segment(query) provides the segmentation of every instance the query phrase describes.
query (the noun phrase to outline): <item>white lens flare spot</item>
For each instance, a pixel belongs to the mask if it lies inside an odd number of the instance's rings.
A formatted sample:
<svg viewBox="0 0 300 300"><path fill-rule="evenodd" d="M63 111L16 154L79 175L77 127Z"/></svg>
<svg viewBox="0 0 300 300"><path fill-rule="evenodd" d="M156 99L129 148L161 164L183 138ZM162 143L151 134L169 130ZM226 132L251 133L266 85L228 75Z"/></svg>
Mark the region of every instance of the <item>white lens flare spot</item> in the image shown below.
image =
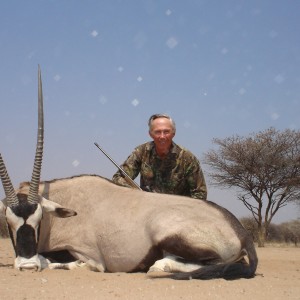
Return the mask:
<svg viewBox="0 0 300 300"><path fill-rule="evenodd" d="M138 82L140 82L144 79L140 76L138 76L137 79Z"/></svg>
<svg viewBox="0 0 300 300"><path fill-rule="evenodd" d="M33 51L28 54L28 59L30 59L30 60L35 56L35 52Z"/></svg>
<svg viewBox="0 0 300 300"><path fill-rule="evenodd" d="M94 38L98 36L98 32L95 30L93 30L90 34L93 38L94 36Z"/></svg>
<svg viewBox="0 0 300 300"><path fill-rule="evenodd" d="M224 56L225 55L227 54L229 50L225 47L221 50L221 52Z"/></svg>
<svg viewBox="0 0 300 300"><path fill-rule="evenodd" d="M274 81L278 84L280 84L284 82L285 81L285 77L284 79L283 75L279 74L274 78Z"/></svg>
<svg viewBox="0 0 300 300"><path fill-rule="evenodd" d="M135 100L132 100L131 104L135 107L139 105L139 100L137 99L133 99Z"/></svg>
<svg viewBox="0 0 300 300"><path fill-rule="evenodd" d="M118 70L120 73L124 71L124 69L121 65L120 67L119 65Z"/></svg>
<svg viewBox="0 0 300 300"><path fill-rule="evenodd" d="M57 73L54 77L54 80L57 82L61 80L61 76L58 74Z"/></svg>
<svg viewBox="0 0 300 300"><path fill-rule="evenodd" d="M253 69L252 65L248 65L246 68L247 71L252 71Z"/></svg>
<svg viewBox="0 0 300 300"><path fill-rule="evenodd" d="M209 81L213 80L215 77L215 73L210 73L207 78Z"/></svg>
<svg viewBox="0 0 300 300"><path fill-rule="evenodd" d="M107 103L107 98L106 97L102 95L101 97L100 95L99 102L103 105Z"/></svg>
<svg viewBox="0 0 300 300"><path fill-rule="evenodd" d="M170 9L166 9L168 10L164 13L168 16L169 16L173 13L172 12Z"/></svg>
<svg viewBox="0 0 300 300"><path fill-rule="evenodd" d="M251 13L252 15L257 16L261 14L262 13L261 9L257 8L256 8L252 10Z"/></svg>
<svg viewBox="0 0 300 300"><path fill-rule="evenodd" d="M138 32L135 36L133 40L135 45L135 48L138 49L142 49L146 43L147 41L147 37L144 32L140 31L141 32Z"/></svg>
<svg viewBox="0 0 300 300"><path fill-rule="evenodd" d="M274 39L275 38L279 35L278 34L276 31L272 30L269 34L270 38Z"/></svg>
<svg viewBox="0 0 300 300"><path fill-rule="evenodd" d="M191 127L191 123L189 121L185 121L183 125L185 129L186 128L190 128Z"/></svg>
<svg viewBox="0 0 300 300"><path fill-rule="evenodd" d="M166 41L166 45L171 49L173 49L177 46L179 42L178 41L175 37L171 37Z"/></svg>
<svg viewBox="0 0 300 300"><path fill-rule="evenodd" d="M75 167L75 168L79 166L80 162L78 160L74 160L72 163L73 167Z"/></svg>
<svg viewBox="0 0 300 300"><path fill-rule="evenodd" d="M279 118L279 114L275 112L274 111L271 115L271 119L274 120L280 119Z"/></svg>
<svg viewBox="0 0 300 300"><path fill-rule="evenodd" d="M241 95L244 95L246 93L246 89L242 88L241 88L238 93Z"/></svg>

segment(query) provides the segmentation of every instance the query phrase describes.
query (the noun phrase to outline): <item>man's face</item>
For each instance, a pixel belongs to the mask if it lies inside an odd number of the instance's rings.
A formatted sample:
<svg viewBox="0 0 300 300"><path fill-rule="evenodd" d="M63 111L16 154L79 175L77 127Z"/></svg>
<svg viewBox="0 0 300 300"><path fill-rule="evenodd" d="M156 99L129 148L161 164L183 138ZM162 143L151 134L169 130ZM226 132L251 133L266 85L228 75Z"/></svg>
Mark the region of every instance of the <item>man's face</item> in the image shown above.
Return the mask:
<svg viewBox="0 0 300 300"><path fill-rule="evenodd" d="M154 141L154 142L156 146L157 150L165 151L169 150L172 143L172 140L175 135L174 129L173 129L171 121L169 119L162 117L163 118L158 118L152 121L152 126L149 132L150 135Z"/></svg>

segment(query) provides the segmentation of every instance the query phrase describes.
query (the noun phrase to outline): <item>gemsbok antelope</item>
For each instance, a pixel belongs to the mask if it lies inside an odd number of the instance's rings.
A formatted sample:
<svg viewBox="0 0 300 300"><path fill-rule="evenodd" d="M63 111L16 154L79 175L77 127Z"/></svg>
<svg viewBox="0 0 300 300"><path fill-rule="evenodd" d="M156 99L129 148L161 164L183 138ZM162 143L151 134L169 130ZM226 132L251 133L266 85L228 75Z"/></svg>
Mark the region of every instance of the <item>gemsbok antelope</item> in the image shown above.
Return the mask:
<svg viewBox="0 0 300 300"><path fill-rule="evenodd" d="M92 270L103 272L134 272L143 271L154 277L158 274L177 279L197 278L201 279L222 278L229 279L254 277L258 262L254 244L250 235L233 214L215 203L181 196L151 193L115 185L109 180L96 175L83 175L40 182L40 177L43 147L43 112L41 74L39 69L39 122L37 148L31 183L24 183L15 191L10 180L3 161L0 154L0 173L6 196L0 203L0 208L5 214L10 234L16 254L15 268L22 269L64 268L68 269L85 266ZM52 263L40 254L68 254L74 261ZM75 216L64 220L60 218Z"/></svg>

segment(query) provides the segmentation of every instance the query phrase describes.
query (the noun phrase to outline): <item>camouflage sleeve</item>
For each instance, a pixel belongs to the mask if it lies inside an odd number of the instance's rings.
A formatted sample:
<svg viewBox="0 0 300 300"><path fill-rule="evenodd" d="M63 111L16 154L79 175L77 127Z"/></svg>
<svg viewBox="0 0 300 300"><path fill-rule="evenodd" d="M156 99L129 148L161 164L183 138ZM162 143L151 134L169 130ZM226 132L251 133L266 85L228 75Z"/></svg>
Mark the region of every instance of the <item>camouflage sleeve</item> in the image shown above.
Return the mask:
<svg viewBox="0 0 300 300"><path fill-rule="evenodd" d="M141 162L139 153L140 153L139 147L137 147L128 157L125 162L121 165L121 167L129 176L131 178L134 180L138 175L140 171L141 167ZM128 187L132 188L132 184L131 186L126 179L126 177L122 174L120 170L119 170L113 175L112 180L113 182L119 185Z"/></svg>
<svg viewBox="0 0 300 300"><path fill-rule="evenodd" d="M199 160L195 157L193 156L190 163L188 167L188 170L187 181L189 185L191 197L193 198L205 200L207 199L207 188L203 172L201 168Z"/></svg>

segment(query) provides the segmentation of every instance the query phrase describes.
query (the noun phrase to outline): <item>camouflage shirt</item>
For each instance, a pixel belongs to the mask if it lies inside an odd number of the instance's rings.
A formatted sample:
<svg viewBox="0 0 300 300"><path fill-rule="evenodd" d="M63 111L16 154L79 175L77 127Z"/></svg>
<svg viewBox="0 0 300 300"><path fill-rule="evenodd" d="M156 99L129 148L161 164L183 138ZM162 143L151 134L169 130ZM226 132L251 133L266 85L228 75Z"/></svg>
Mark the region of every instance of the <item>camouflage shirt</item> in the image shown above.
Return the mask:
<svg viewBox="0 0 300 300"><path fill-rule="evenodd" d="M191 152L181 147L173 142L170 151L166 157L162 160L156 153L154 142L148 142L135 148L131 155L126 160L121 167L134 180L140 173L140 185L143 190L160 193L182 195L205 200L207 196L207 190L205 181L199 161ZM112 179L116 184L130 187L129 183L125 180L120 171L114 174Z"/></svg>

